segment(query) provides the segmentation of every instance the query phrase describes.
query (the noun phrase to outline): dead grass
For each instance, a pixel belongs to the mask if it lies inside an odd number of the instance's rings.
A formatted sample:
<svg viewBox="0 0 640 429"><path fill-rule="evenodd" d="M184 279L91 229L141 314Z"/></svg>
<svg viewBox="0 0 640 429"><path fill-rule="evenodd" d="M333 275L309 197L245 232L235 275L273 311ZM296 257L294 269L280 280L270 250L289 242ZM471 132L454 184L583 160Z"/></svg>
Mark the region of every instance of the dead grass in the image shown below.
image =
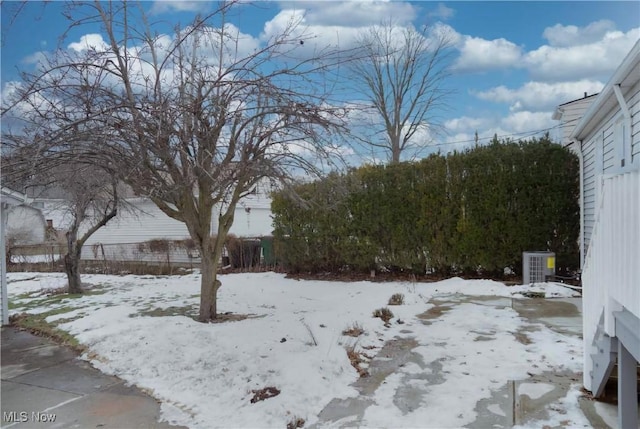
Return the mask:
<svg viewBox="0 0 640 429"><path fill-rule="evenodd" d="M360 353L356 351L354 347L346 348L347 355L352 365L356 370L361 378L370 376L369 371L362 367L362 363L366 363L365 362Z"/></svg>
<svg viewBox="0 0 640 429"><path fill-rule="evenodd" d="M342 335L353 337L358 337L364 333L365 332L361 325L356 322L344 330L342 331Z"/></svg>
<svg viewBox="0 0 640 429"><path fill-rule="evenodd" d="M225 313L221 313L217 315L216 319L211 320L210 323L218 323L235 322L244 320L249 319L265 317L262 314L261 316L254 314L243 314L228 312Z"/></svg>
<svg viewBox="0 0 640 429"><path fill-rule="evenodd" d="M254 390L250 390L254 395L250 401L252 403L254 403L277 396L282 392L275 387L265 387L265 388Z"/></svg>
<svg viewBox="0 0 640 429"><path fill-rule="evenodd" d="M291 421L288 422L286 426L287 429L296 429L301 428L305 425L305 420L302 418L295 416L294 416Z"/></svg>
<svg viewBox="0 0 640 429"><path fill-rule="evenodd" d="M388 305L403 305L405 296L401 293L394 293L390 298L388 302Z"/></svg>
<svg viewBox="0 0 640 429"><path fill-rule="evenodd" d="M12 315L9 321L11 325L23 330L25 330L35 335L47 338L59 344L67 346L80 353L85 352L85 347L79 344L75 338L67 332L57 328L55 324L46 322L46 318L53 315L65 313L69 311L68 307L38 314L34 314L24 313ZM60 322L73 320L70 318L66 319L60 319Z"/></svg>
<svg viewBox="0 0 640 429"><path fill-rule="evenodd" d="M382 319L385 323L388 323L394 316L391 310L386 307L381 308L377 309L373 312L373 317Z"/></svg>

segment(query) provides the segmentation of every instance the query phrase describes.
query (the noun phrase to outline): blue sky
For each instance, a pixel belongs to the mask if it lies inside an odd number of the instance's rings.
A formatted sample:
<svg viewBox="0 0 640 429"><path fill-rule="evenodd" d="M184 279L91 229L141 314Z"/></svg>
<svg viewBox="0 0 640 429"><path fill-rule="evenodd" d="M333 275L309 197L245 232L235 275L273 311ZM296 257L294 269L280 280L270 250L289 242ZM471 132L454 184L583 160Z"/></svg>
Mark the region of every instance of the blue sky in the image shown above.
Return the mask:
<svg viewBox="0 0 640 429"><path fill-rule="evenodd" d="M400 25L436 25L448 29L454 40L453 74L447 84L456 91L443 115L446 135L434 139L441 149L461 148L469 144L477 130L481 138L490 138L495 132L500 136L526 136L558 125L550 117L556 105L599 91L640 36L640 2L469 2L281 1L277 2L260 2L255 6L244 6L230 18L243 34L259 43L261 37L296 13L304 13L304 23L321 40L334 40L337 36L345 47L365 28L390 18ZM28 61L36 52L61 46L65 48L100 29L85 26L73 29L62 42L59 38L69 24L61 14L64 2L28 2L17 18L12 21L12 12L19 4L15 2L2 2L2 88L17 77L17 69L29 69L33 65ZM189 21L196 13L209 11L214 3L201 1L191 2L165 1L141 3L154 19L165 23L168 34L172 23Z"/></svg>

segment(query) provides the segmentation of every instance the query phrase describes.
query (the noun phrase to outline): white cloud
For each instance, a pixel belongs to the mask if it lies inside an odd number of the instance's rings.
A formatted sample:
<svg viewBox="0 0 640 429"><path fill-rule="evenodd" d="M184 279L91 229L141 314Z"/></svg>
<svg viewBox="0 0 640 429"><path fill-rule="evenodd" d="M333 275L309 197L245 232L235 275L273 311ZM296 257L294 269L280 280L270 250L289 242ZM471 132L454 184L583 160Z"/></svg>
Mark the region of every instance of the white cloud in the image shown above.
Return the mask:
<svg viewBox="0 0 640 429"><path fill-rule="evenodd" d="M569 25L565 26L561 24L557 24L552 27L546 27L543 33L543 37L548 40L550 46L563 47L575 46L598 42L608 33L615 30L615 25L612 21L606 20L600 20L591 23L584 27L580 27L573 25Z"/></svg>
<svg viewBox="0 0 640 429"><path fill-rule="evenodd" d="M490 40L461 34L448 25L440 23L436 24L438 28L446 30L460 54L454 63L454 69L463 72L481 72L495 69L522 68L528 71L532 79L539 81L556 82L584 79L607 79L640 37L640 27L624 32L615 29L615 24L607 20L599 20L582 27L557 24L544 30L543 35L549 43L527 52L523 48L504 38Z"/></svg>
<svg viewBox="0 0 640 429"><path fill-rule="evenodd" d="M448 120L443 124L447 132L455 134L474 132L476 130L484 128L490 126L490 120L487 118L476 118L465 116Z"/></svg>
<svg viewBox="0 0 640 429"><path fill-rule="evenodd" d="M301 35L304 33L302 26L306 25L305 10L288 9L280 11L275 17L265 23L263 31L260 37L264 40L269 40L282 34L293 27L297 30L295 34Z"/></svg>
<svg viewBox="0 0 640 429"><path fill-rule="evenodd" d="M535 112L527 111L519 111L511 114L501 120L500 126L507 130L512 134L526 133L534 131L547 129L557 125L556 121L552 120L552 111L539 111Z"/></svg>
<svg viewBox="0 0 640 429"><path fill-rule="evenodd" d="M545 45L527 53L523 59L523 65L527 68L534 79L548 81L560 81L573 79L607 77L613 72L640 37L640 27L625 32L617 31L608 31L597 41L585 44L563 46L565 45L553 46ZM556 43L572 43L569 37L562 37L556 34L551 38Z"/></svg>
<svg viewBox="0 0 640 429"><path fill-rule="evenodd" d="M359 36L366 30L365 28L336 25L326 25L310 24L307 16L303 10L286 9L280 12L272 19L265 23L261 39L266 40L272 40L280 36L286 32L291 31L290 38L304 40L304 45L299 46L297 50L298 55L304 56L305 51L309 55L328 46L339 47L345 49L353 48L355 46Z"/></svg>
<svg viewBox="0 0 640 429"><path fill-rule="evenodd" d="M155 15L164 13L175 12L203 12L209 9L211 2L203 1L173 0L175 1L167 0L159 0L154 2L150 10L150 13Z"/></svg>
<svg viewBox="0 0 640 429"><path fill-rule="evenodd" d="M444 153L451 152L455 150L460 151L475 146L476 131L478 135L478 144L488 144L496 134L499 140L509 139L513 140L526 139L540 136L547 130L557 126L557 122L551 119L552 111L521 111L512 113L505 117L472 117L464 116L450 120L445 123L448 134L445 138L439 139L434 147Z"/></svg>
<svg viewBox="0 0 640 429"><path fill-rule="evenodd" d="M501 69L516 66L522 58L522 48L511 42L503 38L488 40L476 37L468 36L462 36L461 40L457 46L460 51L460 55L454 63L454 69L460 71L484 71L494 69Z"/></svg>
<svg viewBox="0 0 640 429"><path fill-rule="evenodd" d="M580 81L554 83L536 82L528 82L519 88L515 89L511 89L504 86L495 87L485 91L473 92L471 93L483 100L499 103L507 103L511 104L511 110L515 111L531 109L537 110L544 109L552 109L559 104L579 98L586 92L590 95L598 92L603 88L604 84L598 81L586 80L578 80Z"/></svg>
<svg viewBox="0 0 640 429"><path fill-rule="evenodd" d="M439 19L446 20L452 18L455 14L455 10L446 6L444 3L438 3L437 7L432 11L428 13L428 16Z"/></svg>
<svg viewBox="0 0 640 429"><path fill-rule="evenodd" d="M92 33L81 36L79 42L73 42L68 45L68 49L72 50L76 52L80 52L89 50L98 51L105 51L109 49L108 45L100 34Z"/></svg>
<svg viewBox="0 0 640 429"><path fill-rule="evenodd" d="M279 2L283 10L300 11L304 12L306 22L310 25L332 27L359 27L379 24L390 19L394 24L403 25L411 22L417 17L417 10L411 3L392 1L359 0L355 1L337 1L315 0L317 1L291 2Z"/></svg>
<svg viewBox="0 0 640 429"><path fill-rule="evenodd" d="M39 51L29 55L21 60L22 64L33 65L37 65L41 63L44 63L47 57L47 52L43 51Z"/></svg>

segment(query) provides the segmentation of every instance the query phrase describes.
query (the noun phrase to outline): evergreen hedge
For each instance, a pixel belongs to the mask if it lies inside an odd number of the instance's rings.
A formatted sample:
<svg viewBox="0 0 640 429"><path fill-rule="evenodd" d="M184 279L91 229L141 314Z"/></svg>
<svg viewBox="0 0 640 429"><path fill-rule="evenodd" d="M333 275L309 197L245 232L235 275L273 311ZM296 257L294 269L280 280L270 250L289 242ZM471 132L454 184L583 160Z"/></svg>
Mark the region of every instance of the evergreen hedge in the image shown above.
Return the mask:
<svg viewBox="0 0 640 429"><path fill-rule="evenodd" d="M273 204L275 248L279 259L289 271L309 272L350 270L364 272L371 270L402 271L423 274L427 271L448 275L456 274L501 276L505 267L520 273L523 250L550 250L556 252L559 268L573 270L578 268L579 205L578 161L575 155L545 137L519 142L494 140L491 144L444 156L436 154L417 162L362 167L343 174L333 174L323 180L299 185L294 194L280 193L274 195Z"/></svg>

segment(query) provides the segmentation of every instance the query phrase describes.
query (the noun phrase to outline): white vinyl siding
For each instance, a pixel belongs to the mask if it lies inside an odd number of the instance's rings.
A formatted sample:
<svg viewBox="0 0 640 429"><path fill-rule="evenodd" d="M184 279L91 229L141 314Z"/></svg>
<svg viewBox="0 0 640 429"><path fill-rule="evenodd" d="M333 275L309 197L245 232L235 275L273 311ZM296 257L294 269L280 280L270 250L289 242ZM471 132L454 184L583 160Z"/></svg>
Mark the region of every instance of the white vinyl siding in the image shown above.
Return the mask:
<svg viewBox="0 0 640 429"><path fill-rule="evenodd" d="M129 243L139 243L154 239L182 240L190 236L185 224L166 215L149 199L137 198L128 201L129 205L133 206L134 210L120 210L117 216L106 225L94 233L86 242L87 247L97 244L107 245ZM253 237L271 235L273 227L270 207L271 199L262 195L250 195L241 200L236 209L234 220L230 233L240 237ZM71 222L71 218L66 212L63 202L50 200L43 202L44 206L43 212L46 219L52 219L55 229L65 230ZM211 221L211 231L214 235L217 230L217 220L219 211L214 208ZM87 227L83 227L80 232L86 231Z"/></svg>
<svg viewBox="0 0 640 429"><path fill-rule="evenodd" d="M567 146L570 142L569 138L584 113L591 103L595 98L594 95L589 97L580 99L565 104L561 106L562 111L561 126L562 145Z"/></svg>
<svg viewBox="0 0 640 429"><path fill-rule="evenodd" d="M597 200L597 188L596 184L602 172L603 166L603 155L602 132L598 135L594 136L588 141L583 149L584 157L584 219L584 248L586 253L592 229L594 224Z"/></svg>
<svg viewBox="0 0 640 429"><path fill-rule="evenodd" d="M606 172L610 170L619 166L619 154L614 143L615 142L614 129L614 124L611 120L605 129L600 132L602 136L603 148L603 154L602 163L603 167L602 171Z"/></svg>
<svg viewBox="0 0 640 429"><path fill-rule="evenodd" d="M138 211L122 211L104 227L100 229L89 238L86 244L89 245L97 243L107 244L122 243L136 243L156 239L182 240L190 236L184 223L176 220L163 213L155 204L148 200L142 200L134 204Z"/></svg>
<svg viewBox="0 0 640 429"><path fill-rule="evenodd" d="M608 113L603 121L589 135L583 142L584 172L584 249L586 255L597 211L596 205L598 200L597 179L597 174L614 174L620 172L622 168L620 164L621 156L628 156L632 153L631 162L626 162L624 169L634 168L640 165L640 81L624 96L630 110L632 129L627 135L631 140L627 142L627 149L620 147L624 141L621 137L620 131L616 132L616 124L620 124L624 120L618 104Z"/></svg>
<svg viewBox="0 0 640 429"><path fill-rule="evenodd" d="M628 104L631 114L631 120L630 145L631 145L630 152L632 156L631 159L632 164L636 165L640 165L640 82L634 86L630 94L632 94L628 100Z"/></svg>

